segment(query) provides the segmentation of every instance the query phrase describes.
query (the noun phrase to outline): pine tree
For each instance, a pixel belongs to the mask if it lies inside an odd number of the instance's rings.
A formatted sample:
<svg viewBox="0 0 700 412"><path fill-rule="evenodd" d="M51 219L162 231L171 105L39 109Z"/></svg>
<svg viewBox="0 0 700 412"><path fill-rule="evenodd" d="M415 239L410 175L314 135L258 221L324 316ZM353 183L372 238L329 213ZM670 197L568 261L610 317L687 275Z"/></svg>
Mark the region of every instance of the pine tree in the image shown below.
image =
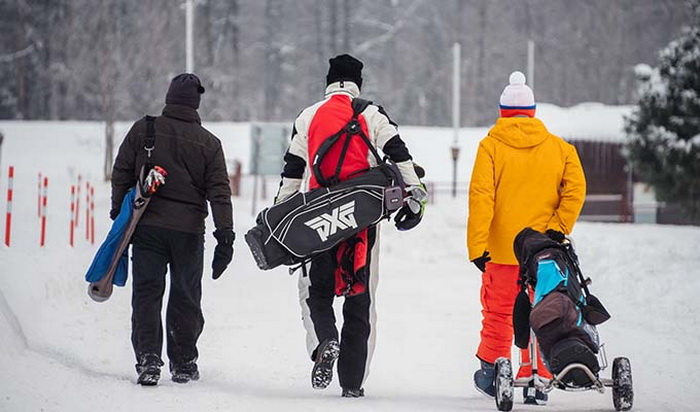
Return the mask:
<svg viewBox="0 0 700 412"><path fill-rule="evenodd" d="M672 42L660 52L658 65L655 69L645 65L637 65L636 72L640 85L638 105L626 122L625 128L629 138L626 148L627 156L639 178L654 188L658 200L678 203L687 212L693 224L700 224L700 0L690 0L689 5L693 12L692 25L684 28L680 37Z"/></svg>

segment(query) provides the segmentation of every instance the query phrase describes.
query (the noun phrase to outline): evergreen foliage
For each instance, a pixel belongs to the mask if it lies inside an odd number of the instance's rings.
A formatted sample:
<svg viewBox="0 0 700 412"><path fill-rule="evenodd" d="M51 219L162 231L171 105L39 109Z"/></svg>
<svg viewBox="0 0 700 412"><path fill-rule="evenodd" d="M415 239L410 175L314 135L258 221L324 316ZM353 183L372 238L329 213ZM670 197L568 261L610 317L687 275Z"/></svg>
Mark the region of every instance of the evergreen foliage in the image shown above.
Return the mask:
<svg viewBox="0 0 700 412"><path fill-rule="evenodd" d="M680 37L672 42L660 52L658 66L653 69L645 65L637 66L636 73L640 83L638 106L626 121L626 130L629 140L626 146L626 154L638 176L654 188L658 200L677 203L688 213L692 223L700 224L700 0L690 0L689 5L693 13L692 25L684 28Z"/></svg>

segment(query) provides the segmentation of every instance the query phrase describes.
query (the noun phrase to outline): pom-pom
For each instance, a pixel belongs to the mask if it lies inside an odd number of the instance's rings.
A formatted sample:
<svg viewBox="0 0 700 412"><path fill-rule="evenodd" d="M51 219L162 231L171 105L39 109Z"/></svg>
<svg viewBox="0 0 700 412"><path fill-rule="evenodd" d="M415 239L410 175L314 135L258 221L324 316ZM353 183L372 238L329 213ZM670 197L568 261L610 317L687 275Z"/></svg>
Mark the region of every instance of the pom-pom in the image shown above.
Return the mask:
<svg viewBox="0 0 700 412"><path fill-rule="evenodd" d="M510 75L509 80L509 84L512 85L524 85L526 82L526 78L524 74L519 71L515 71Z"/></svg>

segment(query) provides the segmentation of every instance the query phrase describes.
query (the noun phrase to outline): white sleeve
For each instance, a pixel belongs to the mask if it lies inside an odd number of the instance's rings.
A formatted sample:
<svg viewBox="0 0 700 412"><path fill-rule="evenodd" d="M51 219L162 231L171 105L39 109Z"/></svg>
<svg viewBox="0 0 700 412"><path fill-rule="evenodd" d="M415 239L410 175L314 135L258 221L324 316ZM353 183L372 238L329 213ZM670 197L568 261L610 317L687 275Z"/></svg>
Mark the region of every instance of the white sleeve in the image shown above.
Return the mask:
<svg viewBox="0 0 700 412"><path fill-rule="evenodd" d="M420 184L420 180L417 175L414 168L411 156L405 144L401 139L399 134L398 127L389 117L381 107L372 104L362 113L367 123L370 135L370 141L393 161L397 164L404 180L404 183L408 186Z"/></svg>
<svg viewBox="0 0 700 412"><path fill-rule="evenodd" d="M308 163L308 124L304 111L295 120L290 144L284 158L285 164L279 189L275 199L278 202L286 198L299 191L301 188L305 171Z"/></svg>

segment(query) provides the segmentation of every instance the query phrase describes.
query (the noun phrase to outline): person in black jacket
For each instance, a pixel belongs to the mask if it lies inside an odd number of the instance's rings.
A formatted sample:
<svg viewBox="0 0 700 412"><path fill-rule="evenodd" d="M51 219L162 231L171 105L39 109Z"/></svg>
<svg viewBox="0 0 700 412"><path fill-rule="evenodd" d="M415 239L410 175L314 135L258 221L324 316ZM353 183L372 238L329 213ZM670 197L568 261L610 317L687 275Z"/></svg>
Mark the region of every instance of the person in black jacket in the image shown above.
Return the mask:
<svg viewBox="0 0 700 412"><path fill-rule="evenodd" d="M198 77L185 72L172 79L165 100L166 105L161 116L154 119L155 142L149 151L146 147L147 120L141 119L134 124L121 145L114 166L112 176L112 206L110 217L114 220L119 213L122 200L129 189L135 185L142 166L147 163L160 166L167 172L166 183L154 194L133 235L132 343L137 362L138 383L142 385L156 385L160 377L163 332L161 313L168 264L170 271L170 291L167 304L166 321L167 352L173 381L183 383L199 379L197 341L203 329L204 321L201 308L201 283L203 267L205 221L208 201L211 208L216 229L214 235L217 241L212 266L213 279L218 279L232 259L234 238L231 195L224 154L220 140L202 126L197 110L204 90Z"/></svg>

